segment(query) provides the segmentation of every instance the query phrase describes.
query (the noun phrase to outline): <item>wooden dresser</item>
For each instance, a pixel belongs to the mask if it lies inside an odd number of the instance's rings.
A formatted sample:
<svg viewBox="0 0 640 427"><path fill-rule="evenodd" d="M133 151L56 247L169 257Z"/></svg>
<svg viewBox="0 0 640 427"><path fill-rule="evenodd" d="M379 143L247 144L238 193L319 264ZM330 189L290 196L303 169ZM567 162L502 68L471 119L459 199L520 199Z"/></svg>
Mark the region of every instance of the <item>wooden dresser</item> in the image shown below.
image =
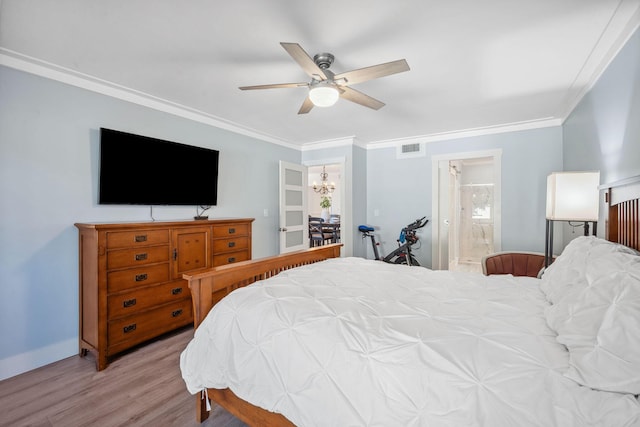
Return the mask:
<svg viewBox="0 0 640 427"><path fill-rule="evenodd" d="M213 267L251 259L251 232L252 218L187 221L123 223L75 223L79 231L79 349L82 357L89 351L95 352L97 370L105 369L111 356L170 331L193 322L191 296L187 283L181 275Z"/></svg>

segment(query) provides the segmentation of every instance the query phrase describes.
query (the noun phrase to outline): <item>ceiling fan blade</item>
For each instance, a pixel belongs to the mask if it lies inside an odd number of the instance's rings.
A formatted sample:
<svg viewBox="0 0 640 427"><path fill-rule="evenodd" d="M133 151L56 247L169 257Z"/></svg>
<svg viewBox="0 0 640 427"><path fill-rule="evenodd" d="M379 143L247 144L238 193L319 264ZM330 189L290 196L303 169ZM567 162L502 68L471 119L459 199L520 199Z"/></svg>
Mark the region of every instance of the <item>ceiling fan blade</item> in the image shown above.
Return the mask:
<svg viewBox="0 0 640 427"><path fill-rule="evenodd" d="M244 86L238 88L241 90L251 90L262 89L285 88L304 87L308 86L308 83L284 83L280 84L268 84L264 85Z"/></svg>
<svg viewBox="0 0 640 427"><path fill-rule="evenodd" d="M309 97L307 96L304 101L299 111L298 110L298 114L305 114L309 112L314 106L314 105Z"/></svg>
<svg viewBox="0 0 640 427"><path fill-rule="evenodd" d="M342 84L349 85L359 83L370 80L410 70L409 66L405 59L385 63L337 74L334 76L334 80L344 79L346 83L339 83Z"/></svg>
<svg viewBox="0 0 640 427"><path fill-rule="evenodd" d="M296 43L288 43L282 42L280 43L283 47L290 55L302 68L309 76L318 80L326 80L327 76L324 72L314 61L300 45Z"/></svg>
<svg viewBox="0 0 640 427"><path fill-rule="evenodd" d="M383 107L386 104L350 87L343 86L340 88L342 91L340 97L350 101L364 106L372 109L377 110Z"/></svg>

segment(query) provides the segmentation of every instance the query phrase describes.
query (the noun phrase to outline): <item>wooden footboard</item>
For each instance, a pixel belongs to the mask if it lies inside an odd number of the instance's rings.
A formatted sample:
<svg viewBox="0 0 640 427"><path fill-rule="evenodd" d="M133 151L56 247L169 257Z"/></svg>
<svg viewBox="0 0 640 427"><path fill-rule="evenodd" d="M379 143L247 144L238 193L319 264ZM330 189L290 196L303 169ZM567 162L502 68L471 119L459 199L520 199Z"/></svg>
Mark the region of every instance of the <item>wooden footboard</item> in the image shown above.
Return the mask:
<svg viewBox="0 0 640 427"><path fill-rule="evenodd" d="M194 323L195 329L199 326L214 305L233 290L276 275L282 271L340 256L340 249L343 244L332 244L294 252L217 267L197 274L186 274L182 277L188 281L192 296ZM278 425L293 425L279 414L274 414L243 401L238 398L229 390L212 390L208 390L209 398L248 424L265 426ZM199 422L204 421L208 416L206 409L204 398L200 393L197 397L196 407L197 411L196 417Z"/></svg>
<svg viewBox="0 0 640 427"><path fill-rule="evenodd" d="M331 258L339 257L342 244L330 244L302 251L298 251L264 258L240 262L218 267L196 274L186 274L182 277L188 281L192 296L194 321L195 328L197 328L213 306L217 302L233 290L276 275L281 272L292 268L313 263Z"/></svg>

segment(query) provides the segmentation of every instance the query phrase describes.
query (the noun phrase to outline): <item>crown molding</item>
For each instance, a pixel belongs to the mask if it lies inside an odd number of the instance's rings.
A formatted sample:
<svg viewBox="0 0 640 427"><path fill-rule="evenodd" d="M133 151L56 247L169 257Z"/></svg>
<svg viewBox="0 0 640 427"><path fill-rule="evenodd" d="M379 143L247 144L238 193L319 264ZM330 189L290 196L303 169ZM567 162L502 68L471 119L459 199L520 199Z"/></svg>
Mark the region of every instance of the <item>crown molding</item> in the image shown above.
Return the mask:
<svg viewBox="0 0 640 427"><path fill-rule="evenodd" d="M357 142L357 138L354 136L348 136L350 137L339 138L308 143L306 143L301 147L301 151L305 152L310 151L340 147L350 146L357 145L363 145Z"/></svg>
<svg viewBox="0 0 640 427"><path fill-rule="evenodd" d="M5 48L0 48L0 65L15 69L104 95L129 102L197 122L209 125L239 134L293 149L300 150L300 146L275 137L239 125L204 112L139 91L63 67L15 52Z"/></svg>
<svg viewBox="0 0 640 427"><path fill-rule="evenodd" d="M366 149L371 149L394 148L400 145L418 143L430 143L458 139L488 135L551 127L561 126L562 122L561 118L545 118L540 120L503 124L494 126L477 128L457 131L431 134L412 137L393 139L369 143Z"/></svg>
<svg viewBox="0 0 640 427"><path fill-rule="evenodd" d="M367 150L393 147L413 143L427 143L548 127L561 126L575 108L594 85L629 39L640 27L640 8L631 0L621 0L619 7L602 34L598 43L575 80L565 103L554 116L530 121L503 124L491 126L377 141L362 142L355 136L298 144L248 128L213 115L139 91L63 67L4 48L0 48L0 64L12 68L98 93L187 119L302 152L346 146L356 146ZM635 6L635 12L630 20L621 26L618 20L624 15L620 10ZM619 33L613 34L612 29L624 27ZM608 49L604 55L599 52L603 49ZM602 58L598 63L594 63L595 58Z"/></svg>
<svg viewBox="0 0 640 427"><path fill-rule="evenodd" d="M640 7L634 0L621 0L616 11L610 19L580 71L569 89L566 101L561 107L557 115L562 118L563 124L573 111L587 94L594 86L629 40L640 27ZM619 22L629 14L623 13L625 8L636 8L628 22ZM619 32L614 31L621 28Z"/></svg>
<svg viewBox="0 0 640 427"><path fill-rule="evenodd" d="M115 98L197 122L209 125L260 140L303 152L337 147L356 146L367 150L394 147L404 144L442 141L477 136L561 125L563 120L554 118L518 123L514 123L488 127L394 139L369 142L365 143L352 136L308 143L301 145L292 143L239 125L201 111L120 85L6 49L0 47L0 65L15 69Z"/></svg>

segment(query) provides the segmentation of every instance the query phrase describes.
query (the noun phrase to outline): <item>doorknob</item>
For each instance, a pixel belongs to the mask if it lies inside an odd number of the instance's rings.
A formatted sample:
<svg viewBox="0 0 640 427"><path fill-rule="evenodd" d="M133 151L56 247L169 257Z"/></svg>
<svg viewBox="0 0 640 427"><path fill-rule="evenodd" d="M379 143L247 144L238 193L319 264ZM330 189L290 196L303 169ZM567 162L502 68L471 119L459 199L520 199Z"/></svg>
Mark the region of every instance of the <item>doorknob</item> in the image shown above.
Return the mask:
<svg viewBox="0 0 640 427"><path fill-rule="evenodd" d="M445 219L443 222L444 224L448 226L450 224L448 219Z"/></svg>
<svg viewBox="0 0 640 427"><path fill-rule="evenodd" d="M279 231L284 232L288 231L287 228L279 228Z"/></svg>

